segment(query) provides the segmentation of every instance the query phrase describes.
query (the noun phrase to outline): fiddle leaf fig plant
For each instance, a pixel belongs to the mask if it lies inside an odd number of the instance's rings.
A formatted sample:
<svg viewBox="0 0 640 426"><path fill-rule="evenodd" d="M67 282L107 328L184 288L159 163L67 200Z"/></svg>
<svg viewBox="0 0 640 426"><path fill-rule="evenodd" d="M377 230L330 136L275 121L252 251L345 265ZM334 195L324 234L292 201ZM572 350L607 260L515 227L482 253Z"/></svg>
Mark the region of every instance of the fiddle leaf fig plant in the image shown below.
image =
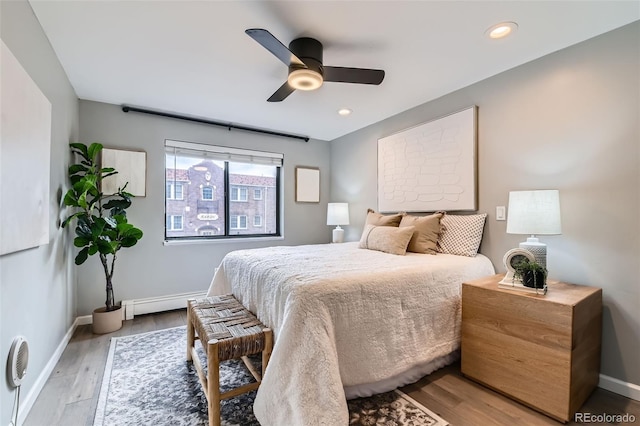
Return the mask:
<svg viewBox="0 0 640 426"><path fill-rule="evenodd" d="M133 195L125 191L127 184L118 189L116 193L107 195L103 193L101 188L103 179L118 173L114 168L102 168L100 164L100 155L104 145L95 142L88 146L82 143L70 143L71 151L79 157L80 162L69 166L68 173L71 185L64 197L64 205L75 209L74 213L67 217L62 224L63 229L75 218L76 222L74 245L81 249L75 258L75 265L81 265L92 255L98 255L102 265L106 281L106 311L112 311L119 308L115 303L112 280L118 252L123 248L134 246L143 236L144 232L127 222L126 209L130 207Z"/></svg>

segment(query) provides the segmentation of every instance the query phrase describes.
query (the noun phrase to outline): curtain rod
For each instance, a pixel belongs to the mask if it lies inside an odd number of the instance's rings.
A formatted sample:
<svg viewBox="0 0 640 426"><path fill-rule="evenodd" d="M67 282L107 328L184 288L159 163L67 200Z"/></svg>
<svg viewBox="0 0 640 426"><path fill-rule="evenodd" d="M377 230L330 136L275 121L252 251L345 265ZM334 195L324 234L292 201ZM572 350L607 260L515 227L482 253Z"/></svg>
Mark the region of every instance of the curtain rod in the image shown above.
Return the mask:
<svg viewBox="0 0 640 426"><path fill-rule="evenodd" d="M229 130L234 129L265 134L274 136L278 136L302 140L306 142L309 142L309 137L305 136L297 135L262 129L228 123L183 115L171 113L140 108L126 105L122 105L122 111L126 113L131 112L136 112L164 117L189 121L216 126L227 128Z"/></svg>

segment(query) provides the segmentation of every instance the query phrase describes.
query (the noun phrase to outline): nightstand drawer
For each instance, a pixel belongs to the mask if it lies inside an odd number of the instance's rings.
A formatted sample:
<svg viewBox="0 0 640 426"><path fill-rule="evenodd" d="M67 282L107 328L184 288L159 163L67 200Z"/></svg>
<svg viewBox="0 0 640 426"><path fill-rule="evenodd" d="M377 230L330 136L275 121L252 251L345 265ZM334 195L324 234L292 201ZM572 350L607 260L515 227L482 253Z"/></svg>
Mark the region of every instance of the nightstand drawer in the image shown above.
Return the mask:
<svg viewBox="0 0 640 426"><path fill-rule="evenodd" d="M471 324L463 326L462 365L462 373L473 380L480 382L523 403L543 409L551 414L564 412L569 403L570 373L570 352L538 345L520 338L503 334Z"/></svg>
<svg viewBox="0 0 640 426"><path fill-rule="evenodd" d="M463 325L466 320L477 326L519 339L534 342L540 346L565 350L572 350L572 306L555 303L550 303L543 298L546 296L533 294L525 298L521 297L521 293L515 293L511 291L495 291L486 288L463 285L463 302L465 306L463 313Z"/></svg>

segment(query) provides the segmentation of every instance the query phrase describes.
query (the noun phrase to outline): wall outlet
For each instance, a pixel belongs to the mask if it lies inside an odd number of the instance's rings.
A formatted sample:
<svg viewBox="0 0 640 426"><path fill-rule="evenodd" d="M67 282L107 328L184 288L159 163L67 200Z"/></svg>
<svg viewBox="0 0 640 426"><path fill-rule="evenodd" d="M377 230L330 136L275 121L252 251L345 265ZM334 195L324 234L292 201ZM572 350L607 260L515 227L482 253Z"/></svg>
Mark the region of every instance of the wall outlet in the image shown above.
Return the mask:
<svg viewBox="0 0 640 426"><path fill-rule="evenodd" d="M497 206L496 209L496 220L499 221L505 221L506 219L506 210L505 206Z"/></svg>

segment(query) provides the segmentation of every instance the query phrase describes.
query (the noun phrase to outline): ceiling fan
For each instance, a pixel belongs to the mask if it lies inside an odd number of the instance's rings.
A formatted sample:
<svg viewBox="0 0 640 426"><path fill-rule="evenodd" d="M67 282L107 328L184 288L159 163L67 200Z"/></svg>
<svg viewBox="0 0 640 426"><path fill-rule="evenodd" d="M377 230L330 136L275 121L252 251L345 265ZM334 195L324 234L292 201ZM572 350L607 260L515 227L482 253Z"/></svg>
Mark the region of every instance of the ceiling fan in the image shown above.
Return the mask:
<svg viewBox="0 0 640 426"><path fill-rule="evenodd" d="M383 81L385 74L384 70L323 66L323 46L318 40L306 37L294 39L290 44L288 48L283 44L268 31L264 29L248 29L244 32L251 37L289 67L288 77L286 82L269 98L267 102L281 102L296 90L316 90L325 82L336 82L379 85Z"/></svg>

